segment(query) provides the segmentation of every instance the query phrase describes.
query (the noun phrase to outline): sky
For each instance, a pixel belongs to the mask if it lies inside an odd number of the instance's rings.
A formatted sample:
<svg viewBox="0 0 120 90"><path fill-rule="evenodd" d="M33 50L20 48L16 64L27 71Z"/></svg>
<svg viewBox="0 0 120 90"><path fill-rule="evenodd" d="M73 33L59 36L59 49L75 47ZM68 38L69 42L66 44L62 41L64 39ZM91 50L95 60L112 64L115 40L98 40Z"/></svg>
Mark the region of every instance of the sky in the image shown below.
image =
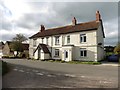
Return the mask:
<svg viewBox="0 0 120 90"><path fill-rule="evenodd" d="M44 2L40 0L23 0L1 0L0 3L0 41L5 41L12 40L13 36L14 38L16 34L20 33L27 37L27 38L38 32L40 30L40 26L42 23L45 27L46 28L50 28L68 25L71 24L73 16L74 17L76 17L78 23L87 22L92 21L96 19L95 16L96 11L99 10L103 21L103 23L105 35L106 38L104 40L105 45L116 45L118 41L118 0L115 0L114 2L111 0L104 2L97 0L100 2L94 2L94 0L90 2L89 2L86 0L82 1L84 0L69 0L69 3L68 0L57 1L53 0L54 1L49 0L45 0Z"/></svg>

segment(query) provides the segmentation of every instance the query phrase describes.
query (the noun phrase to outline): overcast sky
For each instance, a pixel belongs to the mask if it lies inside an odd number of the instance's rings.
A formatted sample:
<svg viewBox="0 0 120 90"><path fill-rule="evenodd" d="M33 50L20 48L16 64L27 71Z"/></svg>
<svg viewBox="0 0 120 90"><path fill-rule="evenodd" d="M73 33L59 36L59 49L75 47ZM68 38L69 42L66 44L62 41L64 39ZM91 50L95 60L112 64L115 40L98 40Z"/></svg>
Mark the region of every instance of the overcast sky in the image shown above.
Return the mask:
<svg viewBox="0 0 120 90"><path fill-rule="evenodd" d="M2 0L4 1L0 1L0 23L1 27L0 32L0 41L2 41L11 40L16 34L20 33L26 36L27 37L29 37L34 34L38 32L41 24L44 24L46 28L49 28L61 26L71 24L71 21L74 16L76 17L78 23L91 21L94 20L95 20L95 14L96 10L99 10L103 21L105 36L106 36L105 41L105 45L116 45L116 44L118 41L118 3L116 2L38 2L38 0L37 1L37 2L24 1L24 2L21 0Z"/></svg>

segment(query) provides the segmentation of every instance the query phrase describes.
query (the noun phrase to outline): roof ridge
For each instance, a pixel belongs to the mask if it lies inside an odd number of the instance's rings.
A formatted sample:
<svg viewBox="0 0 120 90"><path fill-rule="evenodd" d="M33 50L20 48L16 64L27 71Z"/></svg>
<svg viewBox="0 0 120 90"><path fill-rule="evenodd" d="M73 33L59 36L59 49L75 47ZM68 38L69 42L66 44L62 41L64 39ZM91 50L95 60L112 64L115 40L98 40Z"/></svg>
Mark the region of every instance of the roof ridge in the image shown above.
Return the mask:
<svg viewBox="0 0 120 90"><path fill-rule="evenodd" d="M75 26L71 24L70 25L62 26L55 27L46 29L47 30L51 30L55 29L62 28L70 26ZM87 22L77 23L76 26L81 24L85 24L93 22L96 22L97 24L96 20L91 21Z"/></svg>
<svg viewBox="0 0 120 90"><path fill-rule="evenodd" d="M39 32L38 32L30 37L28 38L34 38L48 36L52 35L63 34L75 32L85 31L92 30L97 30L98 27L100 22L96 22L96 20L92 20L94 21L85 22L76 24L77 25L69 25L58 27L46 29L45 31Z"/></svg>

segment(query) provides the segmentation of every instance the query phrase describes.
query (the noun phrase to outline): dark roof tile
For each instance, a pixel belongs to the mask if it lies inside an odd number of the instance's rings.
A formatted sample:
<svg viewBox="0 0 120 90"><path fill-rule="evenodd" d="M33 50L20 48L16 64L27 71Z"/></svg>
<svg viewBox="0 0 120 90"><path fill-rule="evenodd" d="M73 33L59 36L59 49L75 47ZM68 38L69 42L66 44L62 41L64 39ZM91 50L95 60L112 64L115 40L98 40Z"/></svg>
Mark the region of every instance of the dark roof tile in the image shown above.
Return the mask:
<svg viewBox="0 0 120 90"><path fill-rule="evenodd" d="M48 29L44 30L46 31L39 32L28 38L31 38L29 39L33 38L42 37L54 35L65 34L75 32L87 31L92 30L97 30L98 26L99 26L99 22L94 21L90 21L92 22L80 23L75 25L71 25L60 27Z"/></svg>

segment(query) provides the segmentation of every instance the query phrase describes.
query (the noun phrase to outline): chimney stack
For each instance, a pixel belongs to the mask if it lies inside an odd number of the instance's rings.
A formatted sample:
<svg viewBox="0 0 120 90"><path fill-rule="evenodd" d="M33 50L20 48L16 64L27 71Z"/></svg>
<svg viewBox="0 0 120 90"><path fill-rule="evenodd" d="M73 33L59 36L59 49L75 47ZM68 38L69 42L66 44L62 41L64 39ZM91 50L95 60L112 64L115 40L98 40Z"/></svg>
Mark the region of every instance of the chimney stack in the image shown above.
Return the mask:
<svg viewBox="0 0 120 90"><path fill-rule="evenodd" d="M41 30L39 31L43 32L45 29L44 25L41 25Z"/></svg>
<svg viewBox="0 0 120 90"><path fill-rule="evenodd" d="M96 21L100 21L101 20L101 16L99 12L100 11L96 11Z"/></svg>
<svg viewBox="0 0 120 90"><path fill-rule="evenodd" d="M77 21L75 17L72 19L72 25L76 25L77 23Z"/></svg>

